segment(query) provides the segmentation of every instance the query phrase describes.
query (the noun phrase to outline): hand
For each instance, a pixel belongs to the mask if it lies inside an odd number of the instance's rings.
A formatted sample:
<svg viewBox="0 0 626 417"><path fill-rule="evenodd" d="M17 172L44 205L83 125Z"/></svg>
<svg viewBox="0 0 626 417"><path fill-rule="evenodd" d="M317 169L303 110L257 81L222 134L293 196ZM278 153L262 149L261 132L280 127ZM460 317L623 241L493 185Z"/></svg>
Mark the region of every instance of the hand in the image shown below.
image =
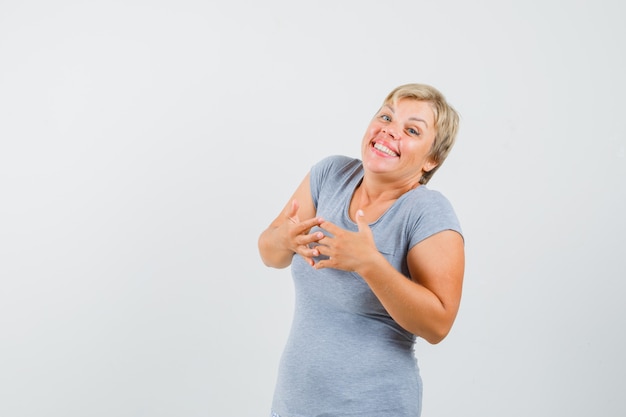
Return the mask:
<svg viewBox="0 0 626 417"><path fill-rule="evenodd" d="M353 272L355 272L367 262L375 259L380 254L375 244L372 232L364 218L363 210L358 210L356 214L356 221L358 228L358 232L352 232L341 228L333 223L325 221L320 224L321 228L327 231L330 234L319 240L320 246L317 246L319 253L329 258L319 261L313 266L317 269L332 268Z"/></svg>
<svg viewBox="0 0 626 417"><path fill-rule="evenodd" d="M324 237L323 232L318 232L309 234L310 229L315 226L319 226L323 221L320 217L315 217L301 222L298 215L299 205L297 201L293 200L291 206L286 210L285 215L288 221L284 222L286 238L285 246L291 250L292 252L301 256L312 266L314 265L314 257L320 256L317 248L312 248L308 245L312 243L317 242Z"/></svg>

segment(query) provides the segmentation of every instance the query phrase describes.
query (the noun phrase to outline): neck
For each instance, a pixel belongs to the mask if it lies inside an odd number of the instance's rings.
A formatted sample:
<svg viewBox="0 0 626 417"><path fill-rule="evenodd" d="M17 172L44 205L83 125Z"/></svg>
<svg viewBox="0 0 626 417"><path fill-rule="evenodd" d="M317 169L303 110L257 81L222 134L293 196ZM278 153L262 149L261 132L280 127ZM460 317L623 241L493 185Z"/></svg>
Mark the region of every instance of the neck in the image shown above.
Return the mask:
<svg viewBox="0 0 626 417"><path fill-rule="evenodd" d="M408 181L405 183L400 182L396 183L387 183L369 178L365 175L361 183L357 189L358 198L362 203L367 204L389 201L394 201L407 192L420 186L419 181Z"/></svg>

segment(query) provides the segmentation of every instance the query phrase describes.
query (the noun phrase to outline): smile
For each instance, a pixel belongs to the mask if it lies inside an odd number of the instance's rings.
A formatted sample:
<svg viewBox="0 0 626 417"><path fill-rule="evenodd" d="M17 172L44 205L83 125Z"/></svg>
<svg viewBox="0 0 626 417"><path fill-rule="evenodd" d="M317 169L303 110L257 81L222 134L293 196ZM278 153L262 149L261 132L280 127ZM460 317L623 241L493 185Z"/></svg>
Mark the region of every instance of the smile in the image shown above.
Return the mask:
<svg viewBox="0 0 626 417"><path fill-rule="evenodd" d="M396 157L399 156L396 152L390 149L384 145L380 143L376 143L372 146L376 149L381 152L390 156Z"/></svg>

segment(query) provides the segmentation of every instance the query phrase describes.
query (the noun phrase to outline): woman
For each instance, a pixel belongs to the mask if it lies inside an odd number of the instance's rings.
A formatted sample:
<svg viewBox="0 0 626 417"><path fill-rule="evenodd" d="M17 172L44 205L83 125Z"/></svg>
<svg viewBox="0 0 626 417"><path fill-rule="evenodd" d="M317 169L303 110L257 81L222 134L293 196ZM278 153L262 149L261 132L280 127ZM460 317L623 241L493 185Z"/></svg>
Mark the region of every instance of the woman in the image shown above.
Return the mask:
<svg viewBox="0 0 626 417"><path fill-rule="evenodd" d="M459 116L437 89L424 84L407 84L394 89L371 121L362 140L361 160L340 156L329 157L316 164L305 177L282 212L259 237L259 252L265 265L277 268L291 266L296 292L296 302L292 328L281 360L271 414L280 417L339 416L416 417L421 414L422 385L412 347L417 336L435 345L449 333L459 308L464 270L464 243L459 222L448 200L438 192L424 187L446 158L455 140Z"/></svg>

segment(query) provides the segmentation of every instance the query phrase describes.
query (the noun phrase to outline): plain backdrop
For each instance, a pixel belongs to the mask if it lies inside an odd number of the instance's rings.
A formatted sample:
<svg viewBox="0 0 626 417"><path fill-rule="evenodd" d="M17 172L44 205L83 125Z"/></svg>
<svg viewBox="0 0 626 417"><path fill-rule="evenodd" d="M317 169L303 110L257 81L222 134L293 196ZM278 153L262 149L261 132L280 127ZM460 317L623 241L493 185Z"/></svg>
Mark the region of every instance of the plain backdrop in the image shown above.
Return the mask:
<svg viewBox="0 0 626 417"><path fill-rule="evenodd" d="M428 83L440 89L461 114L461 127L456 148L428 186L449 197L465 229L467 261L462 307L450 336L437 346L420 341L415 345L425 385L423 416L624 416L626 251L626 136L624 132L626 81L626 6L618 0L445 1L206 1L194 0L56 1L0 0L0 415L8 417L43 416L255 417L268 415L278 361L292 320L293 290L289 271L266 268L257 256L257 237L281 209L312 164L331 153L360 157L360 141L369 121L390 89L407 82Z"/></svg>

